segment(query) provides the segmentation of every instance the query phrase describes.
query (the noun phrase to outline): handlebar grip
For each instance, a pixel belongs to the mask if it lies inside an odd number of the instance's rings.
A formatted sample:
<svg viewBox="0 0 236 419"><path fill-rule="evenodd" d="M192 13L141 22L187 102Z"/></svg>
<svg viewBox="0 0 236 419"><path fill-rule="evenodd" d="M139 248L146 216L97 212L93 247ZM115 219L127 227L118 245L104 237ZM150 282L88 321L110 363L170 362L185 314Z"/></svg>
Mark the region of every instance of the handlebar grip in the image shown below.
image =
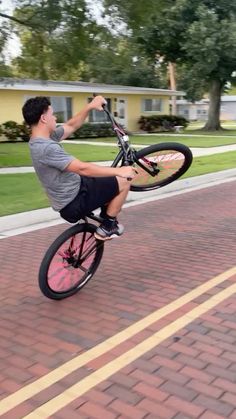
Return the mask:
<svg viewBox="0 0 236 419"><path fill-rule="evenodd" d="M107 106L108 105L104 103L102 106L103 110L106 111L108 110ZM93 93L93 97L96 98L94 97L99 96L95 93Z"/></svg>

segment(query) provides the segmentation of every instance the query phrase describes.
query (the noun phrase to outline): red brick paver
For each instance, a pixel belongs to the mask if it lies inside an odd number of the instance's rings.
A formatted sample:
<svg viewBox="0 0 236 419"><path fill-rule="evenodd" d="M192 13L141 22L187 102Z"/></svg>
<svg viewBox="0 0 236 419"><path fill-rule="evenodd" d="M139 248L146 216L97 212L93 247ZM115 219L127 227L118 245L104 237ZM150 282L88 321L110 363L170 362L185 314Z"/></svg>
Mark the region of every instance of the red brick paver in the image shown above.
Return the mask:
<svg viewBox="0 0 236 419"><path fill-rule="evenodd" d="M79 294L60 302L48 300L40 293L37 283L38 268L45 250L58 234L65 229L64 225L44 229L6 239L0 240L0 300L0 400L96 345L219 274L236 265L236 212L235 181L223 185L125 209L121 217L126 227L126 235L105 245L104 258L95 276ZM236 297L233 295L139 358L54 414L52 418L143 418L148 419L157 418L201 418L205 419L236 418ZM117 357L200 304L234 283L235 276L226 281L152 325L106 354L82 367L4 415L3 418L20 418Z"/></svg>

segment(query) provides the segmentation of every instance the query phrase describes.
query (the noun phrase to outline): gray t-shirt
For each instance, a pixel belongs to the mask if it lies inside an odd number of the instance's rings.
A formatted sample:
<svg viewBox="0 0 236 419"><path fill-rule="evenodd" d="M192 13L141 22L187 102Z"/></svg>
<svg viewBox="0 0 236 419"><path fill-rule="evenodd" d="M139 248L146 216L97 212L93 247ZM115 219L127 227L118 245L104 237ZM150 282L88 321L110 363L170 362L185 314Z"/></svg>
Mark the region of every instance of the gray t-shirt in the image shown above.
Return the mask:
<svg viewBox="0 0 236 419"><path fill-rule="evenodd" d="M81 181L80 175L75 173L65 171L66 167L76 158L67 153L59 143L64 133L64 128L61 126L52 133L51 138L46 139L38 137L30 139L29 143L33 165L37 175L49 198L53 209L59 211L72 201L79 192Z"/></svg>

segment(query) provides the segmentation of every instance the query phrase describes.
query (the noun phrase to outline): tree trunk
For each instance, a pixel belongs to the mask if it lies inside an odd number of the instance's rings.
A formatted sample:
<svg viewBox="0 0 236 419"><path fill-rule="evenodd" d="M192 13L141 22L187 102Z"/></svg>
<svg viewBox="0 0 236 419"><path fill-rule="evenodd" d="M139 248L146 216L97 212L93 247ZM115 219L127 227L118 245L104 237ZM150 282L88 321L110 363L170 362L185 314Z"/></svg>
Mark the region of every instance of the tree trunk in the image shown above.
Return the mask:
<svg viewBox="0 0 236 419"><path fill-rule="evenodd" d="M46 60L46 52L45 52L47 48L47 41L45 38L45 34L41 31L36 34L38 41L38 50L40 51L41 55L41 62L39 66L39 76L41 80L48 80L48 74Z"/></svg>
<svg viewBox="0 0 236 419"><path fill-rule="evenodd" d="M212 80L209 93L209 103L208 120L203 128L203 130L214 131L222 129L220 123L220 116L221 94L223 85L221 81L219 80Z"/></svg>
<svg viewBox="0 0 236 419"><path fill-rule="evenodd" d="M175 69L175 64L170 62L169 62L168 66L169 74L170 86L171 90L176 90L176 86ZM176 115L177 113L176 100L176 96L172 96L171 100L172 104L172 115Z"/></svg>

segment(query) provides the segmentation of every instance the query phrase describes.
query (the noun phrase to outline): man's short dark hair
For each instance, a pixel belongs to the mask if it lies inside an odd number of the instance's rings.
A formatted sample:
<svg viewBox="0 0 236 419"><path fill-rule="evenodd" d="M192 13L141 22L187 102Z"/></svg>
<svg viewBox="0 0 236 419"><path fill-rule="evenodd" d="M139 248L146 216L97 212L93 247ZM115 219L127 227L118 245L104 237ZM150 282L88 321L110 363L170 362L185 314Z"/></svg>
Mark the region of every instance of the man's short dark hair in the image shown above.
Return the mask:
<svg viewBox="0 0 236 419"><path fill-rule="evenodd" d="M46 112L51 104L49 99L47 97L39 96L37 97L31 98L26 101L22 109L23 116L25 121L29 126L34 125L38 123L42 114Z"/></svg>

